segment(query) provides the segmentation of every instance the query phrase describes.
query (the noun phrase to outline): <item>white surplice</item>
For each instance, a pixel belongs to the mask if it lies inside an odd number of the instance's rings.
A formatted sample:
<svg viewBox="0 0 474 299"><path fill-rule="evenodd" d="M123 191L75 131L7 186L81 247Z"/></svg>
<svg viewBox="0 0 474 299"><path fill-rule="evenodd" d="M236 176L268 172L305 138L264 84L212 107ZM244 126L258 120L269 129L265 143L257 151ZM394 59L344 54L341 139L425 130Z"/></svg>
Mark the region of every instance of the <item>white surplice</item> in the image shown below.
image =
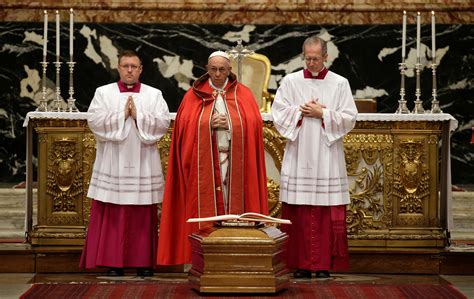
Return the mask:
<svg viewBox="0 0 474 299"><path fill-rule="evenodd" d="M163 197L164 181L157 142L167 131L170 121L169 110L160 90L141 83L140 93L120 92L117 82L113 83L98 88L90 105L88 111L91 115L88 119L89 127L96 137L96 158L87 197L100 201L115 204L146 205L160 203ZM131 116L125 121L124 107L129 96L132 96L137 110L137 117L136 122Z"/></svg>
<svg viewBox="0 0 474 299"><path fill-rule="evenodd" d="M281 135L287 139L281 172L280 193L280 201L290 204L329 206L346 204L350 202L346 167L344 153L343 138L355 125L357 111L348 80L330 71L326 75L324 79L305 79L302 70L286 76L277 91L272 108L272 115L275 126ZM323 109L323 120L309 117L303 117L300 127L298 123L302 117L299 107L314 98L327 107Z"/></svg>

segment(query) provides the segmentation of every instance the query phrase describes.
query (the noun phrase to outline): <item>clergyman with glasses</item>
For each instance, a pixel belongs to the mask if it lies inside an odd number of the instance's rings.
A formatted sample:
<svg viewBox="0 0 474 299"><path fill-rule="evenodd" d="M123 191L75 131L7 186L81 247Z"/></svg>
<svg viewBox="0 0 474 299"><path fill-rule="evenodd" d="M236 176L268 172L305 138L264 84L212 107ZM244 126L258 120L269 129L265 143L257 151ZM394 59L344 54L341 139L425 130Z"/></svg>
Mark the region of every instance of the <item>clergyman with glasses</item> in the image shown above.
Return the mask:
<svg viewBox="0 0 474 299"><path fill-rule="evenodd" d="M97 88L88 110L88 124L96 139L96 156L87 196L91 199L90 220L84 247L79 266L84 268L107 267L109 276L123 276L125 268L135 268L138 276L152 276L155 267L158 231L157 204L163 200L164 182L159 154L156 143L166 133L170 123L169 110L160 90L140 82L139 78L143 68L141 60L136 52L128 50L120 54L118 60L119 81Z"/></svg>
<svg viewBox="0 0 474 299"><path fill-rule="evenodd" d="M292 225L282 225L281 230L289 235L287 254L287 266L296 270L293 274L295 278L309 279L315 271L318 278L330 278L330 270L345 270L349 267L347 234L345 221L346 217L346 205L350 203L349 191L343 144L343 137L354 128L358 111L354 101L349 83L347 79L327 69L324 64L328 57L326 41L317 36L311 36L304 41L302 49L305 69L287 75L282 80L276 93L272 109L274 126L287 141L281 170L280 199L283 203L282 218L291 220Z"/></svg>
<svg viewBox="0 0 474 299"><path fill-rule="evenodd" d="M258 106L250 89L237 81L227 54L222 51L215 51L208 57L207 72L195 81L183 98L176 116L170 149L161 219L157 264L162 265L170 265L191 264L191 247L187 237L191 234L212 226L213 222L186 223L186 219L208 217L226 214L241 214L245 212L255 212L268 215L265 161L263 143L263 122Z"/></svg>

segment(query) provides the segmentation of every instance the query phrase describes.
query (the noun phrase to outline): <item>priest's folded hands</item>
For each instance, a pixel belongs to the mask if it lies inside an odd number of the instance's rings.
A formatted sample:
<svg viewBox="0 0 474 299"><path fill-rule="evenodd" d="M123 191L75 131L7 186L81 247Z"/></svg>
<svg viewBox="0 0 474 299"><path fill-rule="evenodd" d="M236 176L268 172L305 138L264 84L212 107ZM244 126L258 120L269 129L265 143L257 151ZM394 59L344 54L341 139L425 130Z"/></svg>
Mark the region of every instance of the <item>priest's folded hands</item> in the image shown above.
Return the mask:
<svg viewBox="0 0 474 299"><path fill-rule="evenodd" d="M137 116L137 112L135 104L133 100L133 97L129 96L124 108L125 116L125 120L128 119L129 116L133 116L131 117L136 120Z"/></svg>
<svg viewBox="0 0 474 299"><path fill-rule="evenodd" d="M300 110L305 117L312 117L321 119L323 114L323 113L322 109L327 107L319 102L318 99L317 99L306 102L305 104L300 106Z"/></svg>
<svg viewBox="0 0 474 299"><path fill-rule="evenodd" d="M227 117L228 116L219 113L215 113L212 115L211 124L213 129L218 129L220 128L228 130L229 128Z"/></svg>

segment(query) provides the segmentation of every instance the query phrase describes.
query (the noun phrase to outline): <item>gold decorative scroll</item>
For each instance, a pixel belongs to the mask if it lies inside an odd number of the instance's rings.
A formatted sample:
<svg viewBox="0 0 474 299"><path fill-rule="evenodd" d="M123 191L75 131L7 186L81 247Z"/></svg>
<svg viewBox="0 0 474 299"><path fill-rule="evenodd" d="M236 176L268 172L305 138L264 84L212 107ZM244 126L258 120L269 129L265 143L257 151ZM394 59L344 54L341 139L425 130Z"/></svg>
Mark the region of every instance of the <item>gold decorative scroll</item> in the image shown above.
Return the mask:
<svg viewBox="0 0 474 299"><path fill-rule="evenodd" d="M95 159L96 150L95 147L95 138L92 132L86 132L83 136L83 172L84 192L82 196L83 206L83 219L86 226L88 226L90 215L90 201L87 196L87 190L88 190L92 174L93 167Z"/></svg>
<svg viewBox="0 0 474 299"><path fill-rule="evenodd" d="M81 196L83 191L82 180L82 170L78 161L78 156L76 153L76 148L77 140L68 138L61 138L53 141L49 154L47 176L47 185L46 194L52 195L52 213L77 212L77 201L81 200ZM59 215L55 215L55 219L61 223L70 221L68 217L62 217ZM71 221L78 221L76 219Z"/></svg>
<svg viewBox="0 0 474 299"><path fill-rule="evenodd" d="M394 199L398 201L398 214L405 216L399 220L399 224L404 225L413 225L426 224L428 220L424 217L425 211L425 202L429 197L430 193L429 186L429 172L428 167L424 160L426 160L426 152L423 139L417 139L410 138L406 139L402 139L399 144L399 151L398 155L399 163L394 174L394 188L393 193Z"/></svg>
<svg viewBox="0 0 474 299"><path fill-rule="evenodd" d="M350 185L350 192L351 202L347 209L347 225L349 233L354 234L368 230L375 230L384 229L390 226L391 220L389 216L392 208L390 202L384 192L386 190L384 182L390 181L390 176L385 176L392 171L390 169L393 146L393 139L391 135L387 134L357 134L353 133L346 136L344 139L346 163Z"/></svg>

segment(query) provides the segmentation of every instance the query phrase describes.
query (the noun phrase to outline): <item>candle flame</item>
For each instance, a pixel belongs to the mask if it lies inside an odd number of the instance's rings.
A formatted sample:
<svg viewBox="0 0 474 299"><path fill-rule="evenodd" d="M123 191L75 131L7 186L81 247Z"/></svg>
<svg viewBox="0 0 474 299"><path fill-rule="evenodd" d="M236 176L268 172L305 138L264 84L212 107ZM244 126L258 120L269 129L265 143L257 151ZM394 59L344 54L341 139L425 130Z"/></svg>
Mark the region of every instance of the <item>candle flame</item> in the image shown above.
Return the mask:
<svg viewBox="0 0 474 299"><path fill-rule="evenodd" d="M404 9L403 14L406 15L406 11Z"/></svg>
<svg viewBox="0 0 474 299"><path fill-rule="evenodd" d="M44 14L47 14L47 10L44 10Z"/></svg>
<svg viewBox="0 0 474 299"><path fill-rule="evenodd" d="M59 12L60 11L56 10L56 14L59 14Z"/></svg>
<svg viewBox="0 0 474 299"><path fill-rule="evenodd" d="M417 15L420 16L420 12L417 12Z"/></svg>
<svg viewBox="0 0 474 299"><path fill-rule="evenodd" d="M433 12L432 10L431 13L434 17L435 13L434 10Z"/></svg>
<svg viewBox="0 0 474 299"><path fill-rule="evenodd" d="M71 7L70 12L73 13L73 8L72 9Z"/></svg>

